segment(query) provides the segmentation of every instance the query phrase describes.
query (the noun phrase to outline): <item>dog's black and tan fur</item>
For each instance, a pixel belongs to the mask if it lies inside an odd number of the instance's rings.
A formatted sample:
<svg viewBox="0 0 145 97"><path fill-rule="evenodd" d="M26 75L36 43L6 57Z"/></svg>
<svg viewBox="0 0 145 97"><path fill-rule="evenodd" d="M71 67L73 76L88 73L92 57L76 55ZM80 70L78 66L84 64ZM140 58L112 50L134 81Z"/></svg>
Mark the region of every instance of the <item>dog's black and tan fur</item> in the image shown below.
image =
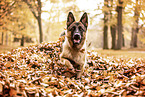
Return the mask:
<svg viewBox="0 0 145 97"><path fill-rule="evenodd" d="M83 73L84 68L86 60L86 34L88 23L88 17L86 12L84 13L79 22L75 22L75 19L72 13L70 11L67 18L67 32L65 33L66 37L65 35L65 40L63 44L63 47L62 52L60 56L61 63L63 64L73 71L76 71L77 77L78 78L80 78L82 73Z"/></svg>

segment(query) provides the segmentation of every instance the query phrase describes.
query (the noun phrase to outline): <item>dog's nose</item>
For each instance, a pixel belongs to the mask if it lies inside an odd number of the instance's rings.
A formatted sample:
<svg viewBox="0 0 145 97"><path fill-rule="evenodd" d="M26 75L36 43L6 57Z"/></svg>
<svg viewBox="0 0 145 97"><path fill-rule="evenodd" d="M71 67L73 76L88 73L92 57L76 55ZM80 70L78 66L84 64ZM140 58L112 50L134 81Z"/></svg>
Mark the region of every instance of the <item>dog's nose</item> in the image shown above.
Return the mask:
<svg viewBox="0 0 145 97"><path fill-rule="evenodd" d="M74 39L77 40L79 40L81 38L79 34L78 33L74 35Z"/></svg>

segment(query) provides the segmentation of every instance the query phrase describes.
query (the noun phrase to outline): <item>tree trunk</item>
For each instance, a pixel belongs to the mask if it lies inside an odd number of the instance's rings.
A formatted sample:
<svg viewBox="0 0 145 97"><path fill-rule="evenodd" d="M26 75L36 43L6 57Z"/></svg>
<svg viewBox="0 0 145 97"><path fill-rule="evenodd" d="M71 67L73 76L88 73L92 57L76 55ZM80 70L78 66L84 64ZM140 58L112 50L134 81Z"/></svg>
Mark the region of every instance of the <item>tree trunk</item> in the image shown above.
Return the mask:
<svg viewBox="0 0 145 97"><path fill-rule="evenodd" d="M116 26L114 25L111 26L111 31L112 41L112 45L111 49L116 49Z"/></svg>
<svg viewBox="0 0 145 97"><path fill-rule="evenodd" d="M40 41L39 39L40 43L43 42L43 36L42 27L41 18L41 14L42 10L41 12L42 5L41 4L41 0L37 0L38 2L38 15L37 19L39 28L39 32L40 36L39 34Z"/></svg>
<svg viewBox="0 0 145 97"><path fill-rule="evenodd" d="M1 42L2 46L4 43L3 42L4 38L3 40L4 36L4 32L2 32L2 41L1 39L2 43Z"/></svg>
<svg viewBox="0 0 145 97"><path fill-rule="evenodd" d="M38 16L38 20L37 18L39 29L39 38L41 40L39 40L41 44L43 41L43 36L42 27L41 23L42 25L41 20L41 16Z"/></svg>
<svg viewBox="0 0 145 97"><path fill-rule="evenodd" d="M122 46L125 47L125 43L124 34L122 34Z"/></svg>
<svg viewBox="0 0 145 97"><path fill-rule="evenodd" d="M139 15L140 17L139 12L139 11L138 7L139 9L138 4L138 0L136 0L136 6L134 11L134 15L135 23L133 24L132 31L131 41L130 45L132 48L137 47L137 33L139 32L139 28L138 30L139 26L138 28L139 20Z"/></svg>
<svg viewBox="0 0 145 97"><path fill-rule="evenodd" d="M104 13L104 22L103 35L103 40L104 44L103 45L103 49L108 49L108 28L107 24L108 20L108 12L106 10ZM108 7L108 0L104 0L104 6Z"/></svg>
<svg viewBox="0 0 145 97"><path fill-rule="evenodd" d="M7 46L8 44L8 33L6 33L6 40L5 41Z"/></svg>
<svg viewBox="0 0 145 97"><path fill-rule="evenodd" d="M133 48L133 44L134 34L134 28L132 27L131 37L130 46L132 48Z"/></svg>
<svg viewBox="0 0 145 97"><path fill-rule="evenodd" d="M137 47L137 33L139 32L135 31L134 42L133 47Z"/></svg>
<svg viewBox="0 0 145 97"><path fill-rule="evenodd" d="M24 35L22 35L20 46L24 46Z"/></svg>
<svg viewBox="0 0 145 97"><path fill-rule="evenodd" d="M112 24L110 27L112 40L112 45L111 49L116 49L116 24ZM111 6L110 7L111 11L110 9L110 20L113 20L112 10L113 8L113 0L111 0L110 3Z"/></svg>
<svg viewBox="0 0 145 97"><path fill-rule="evenodd" d="M123 2L122 0L119 0L119 5L117 7L118 16L117 19L117 26L118 34L117 47L118 50L122 48L122 14L123 6L122 8Z"/></svg>
<svg viewBox="0 0 145 97"><path fill-rule="evenodd" d="M134 48L137 47L137 36L138 30L137 32L135 28L132 28L132 33L130 46L132 47L130 48Z"/></svg>

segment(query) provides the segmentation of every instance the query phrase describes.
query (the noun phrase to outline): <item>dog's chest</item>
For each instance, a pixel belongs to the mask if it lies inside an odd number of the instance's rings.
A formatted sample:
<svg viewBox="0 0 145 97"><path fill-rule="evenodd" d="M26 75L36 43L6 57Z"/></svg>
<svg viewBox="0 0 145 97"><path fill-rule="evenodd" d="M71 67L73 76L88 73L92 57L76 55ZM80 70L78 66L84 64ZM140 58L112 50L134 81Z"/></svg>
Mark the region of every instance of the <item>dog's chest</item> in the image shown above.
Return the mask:
<svg viewBox="0 0 145 97"><path fill-rule="evenodd" d="M82 46L82 48L78 50L71 47L71 46L67 40L66 39L63 45L63 49L62 54L63 57L68 58L76 62L76 63L83 64L85 61L85 46L86 45Z"/></svg>
<svg viewBox="0 0 145 97"><path fill-rule="evenodd" d="M78 62L83 60L85 56L85 54L79 51L77 52L78 51L74 52L76 51L72 52L69 52L72 54L69 56L73 57L71 58Z"/></svg>

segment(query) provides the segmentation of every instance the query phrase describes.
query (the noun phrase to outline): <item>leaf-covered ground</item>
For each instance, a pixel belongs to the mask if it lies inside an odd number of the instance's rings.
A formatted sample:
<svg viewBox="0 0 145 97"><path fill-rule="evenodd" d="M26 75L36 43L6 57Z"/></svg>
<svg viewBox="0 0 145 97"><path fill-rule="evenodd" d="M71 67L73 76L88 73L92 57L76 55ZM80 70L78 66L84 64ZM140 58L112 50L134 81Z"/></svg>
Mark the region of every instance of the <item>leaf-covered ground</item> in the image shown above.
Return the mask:
<svg viewBox="0 0 145 97"><path fill-rule="evenodd" d="M61 41L56 42L48 43L43 43L38 45L15 49L10 52L6 54L0 54L0 96L7 97L18 97L16 96L23 97L54 97L52 96L60 97L58 96L67 97L94 97L98 96L107 97L112 97L117 96L119 97L124 96L128 97L135 96L141 96L139 97L145 96L145 60L141 58L131 59L133 58L121 58L107 57L109 56L103 57L99 56L96 52L89 52L89 50L87 54L88 58L88 63L82 76L80 79L68 78L75 75L75 73L68 69L60 63L59 56L61 52Z"/></svg>

